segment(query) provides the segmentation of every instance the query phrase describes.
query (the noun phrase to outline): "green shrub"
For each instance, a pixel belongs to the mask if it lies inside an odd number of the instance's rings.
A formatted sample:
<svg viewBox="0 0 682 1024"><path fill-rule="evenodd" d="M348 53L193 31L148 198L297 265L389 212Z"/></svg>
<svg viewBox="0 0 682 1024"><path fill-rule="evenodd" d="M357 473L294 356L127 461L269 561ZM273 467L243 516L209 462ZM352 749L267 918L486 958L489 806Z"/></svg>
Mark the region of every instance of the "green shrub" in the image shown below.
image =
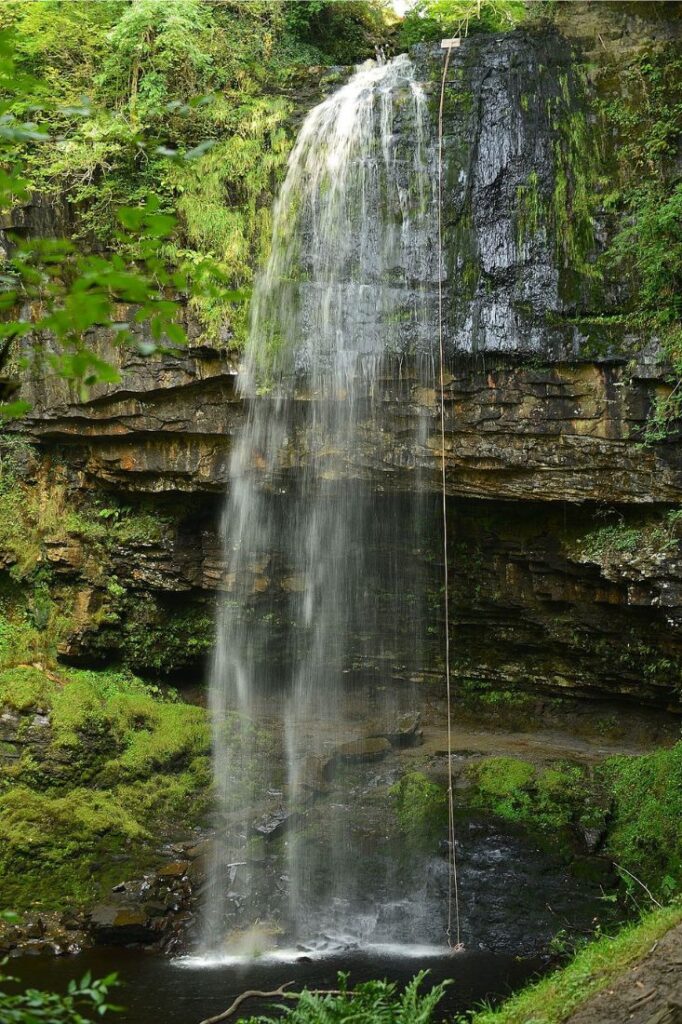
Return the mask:
<svg viewBox="0 0 682 1024"><path fill-rule="evenodd" d="M623 64L619 57L617 72L621 87L616 95L608 95L598 103L604 124L617 133L615 188L603 198L606 207L618 216L619 229L601 261L606 271L616 279L633 279L635 288L629 316L633 328L644 336L657 336L662 343L663 355L671 367L668 393L657 398L645 434L646 442L665 440L672 429L677 429L682 412L682 193L678 159L682 128L682 59L674 43L662 45L656 41L641 48Z"/></svg>
<svg viewBox="0 0 682 1024"><path fill-rule="evenodd" d="M121 1009L107 1002L108 992L116 982L117 975L113 973L102 979L95 980L88 971L79 982L70 981L66 995L31 988L19 993L0 992L0 1018L4 1024L87 1024L94 1018L101 1019L108 1011ZM16 980L10 976L0 975L0 984L9 983L16 988Z"/></svg>
<svg viewBox="0 0 682 1024"><path fill-rule="evenodd" d="M284 15L286 28L297 40L318 50L318 62L345 65L359 62L374 55L374 46L386 41L385 9L381 5L370 0L300 0L296 3L284 4Z"/></svg>

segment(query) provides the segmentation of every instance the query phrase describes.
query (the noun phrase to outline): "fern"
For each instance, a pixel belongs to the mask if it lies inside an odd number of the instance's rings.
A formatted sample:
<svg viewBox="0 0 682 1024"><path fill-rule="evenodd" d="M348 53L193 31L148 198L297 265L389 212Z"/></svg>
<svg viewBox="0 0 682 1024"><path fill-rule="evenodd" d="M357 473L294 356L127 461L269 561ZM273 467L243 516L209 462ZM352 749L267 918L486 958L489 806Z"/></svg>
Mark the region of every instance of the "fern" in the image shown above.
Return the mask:
<svg viewBox="0 0 682 1024"><path fill-rule="evenodd" d="M276 1020L269 1017L253 1017L241 1024L279 1024L283 1021L289 1024L431 1024L434 1011L444 994L448 981L441 983L424 994L419 991L428 971L420 971L401 993L397 993L396 983L386 981L368 981L352 989L348 988L348 974L338 974L338 992L325 994L305 990L295 996L296 1005L291 1007L277 1006L284 1013Z"/></svg>

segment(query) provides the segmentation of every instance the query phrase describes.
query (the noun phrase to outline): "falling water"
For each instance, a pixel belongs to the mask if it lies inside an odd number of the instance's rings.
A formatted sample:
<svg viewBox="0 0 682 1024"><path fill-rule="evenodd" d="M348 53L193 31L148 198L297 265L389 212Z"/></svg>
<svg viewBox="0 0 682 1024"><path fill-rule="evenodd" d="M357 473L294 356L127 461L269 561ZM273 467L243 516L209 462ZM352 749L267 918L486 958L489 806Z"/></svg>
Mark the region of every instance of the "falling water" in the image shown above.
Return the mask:
<svg viewBox="0 0 682 1024"><path fill-rule="evenodd" d="M425 623L420 590L409 577L410 555L423 544L424 510L415 467L405 458L409 484L399 512L372 489L369 468L391 394L432 384L433 290L438 261L434 236L433 148L425 94L406 55L385 64L362 68L341 89L310 112L301 129L273 215L272 252L253 293L249 339L240 384L249 414L234 444L222 531L227 566L210 683L215 775L222 839L216 844L205 917L205 947L213 951L239 945L237 936L279 930L286 942L307 943L331 934L348 942L395 938L392 925L378 921L403 884L391 865L372 875L365 864L342 787L328 789L339 746L385 728L406 706L390 675L399 661L408 674L420 665ZM263 836L281 834L284 853L277 877L264 867ZM416 443L425 443L430 411L415 412Z"/></svg>

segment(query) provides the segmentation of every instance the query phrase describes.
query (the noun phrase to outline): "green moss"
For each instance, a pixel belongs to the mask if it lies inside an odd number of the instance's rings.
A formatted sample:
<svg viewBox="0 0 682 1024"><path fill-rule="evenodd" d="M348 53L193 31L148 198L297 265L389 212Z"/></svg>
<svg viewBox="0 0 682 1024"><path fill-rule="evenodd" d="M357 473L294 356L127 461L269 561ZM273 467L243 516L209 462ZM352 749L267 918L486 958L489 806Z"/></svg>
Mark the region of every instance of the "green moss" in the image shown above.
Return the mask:
<svg viewBox="0 0 682 1024"><path fill-rule="evenodd" d="M579 766L561 762L544 769L514 757L491 757L471 766L467 774L474 788L467 798L473 806L486 809L510 821L522 824L538 834L555 834L560 830L565 830L577 823L584 825L601 824L604 820L604 812L598 799L599 789L585 769Z"/></svg>
<svg viewBox="0 0 682 1024"><path fill-rule="evenodd" d="M39 709L45 709L51 705L51 701L54 691L54 684L42 671L28 667L2 671L0 675L0 705L19 711L24 711L32 708Z"/></svg>
<svg viewBox="0 0 682 1024"><path fill-rule="evenodd" d="M131 874L155 854L149 840L163 836L170 829L187 829L204 810L210 785L209 730L204 709L182 703L173 692L165 693L126 673L61 670L58 675L20 667L0 674L0 706L29 713L36 709L48 715L50 725L40 737L39 756L33 754L28 734L21 757L0 768L0 878L18 907L37 894L49 904L101 895L108 883L110 871L92 876L93 864L115 865L123 855Z"/></svg>
<svg viewBox="0 0 682 1024"><path fill-rule="evenodd" d="M610 757L593 769L569 763L559 763L545 769L512 757L487 758L469 768L468 776L473 788L467 798L470 804L490 811L508 820L520 823L538 833L556 835L561 830L598 827L606 832L605 852L624 868L641 878L649 888L661 898L682 889L682 742L674 747L639 756Z"/></svg>
<svg viewBox="0 0 682 1024"><path fill-rule="evenodd" d="M142 501L129 505L110 497L97 497L69 490L58 469L48 477L29 482L20 464L30 458L31 449L24 446L19 459L9 438L0 439L0 560L8 569L0 574L0 667L35 662L56 666L58 652L76 631L88 637L94 650L115 651L136 667L170 670L204 653L211 644L212 622L205 613L158 607L153 598L144 601L129 594L127 584L113 572L113 562L126 547L145 547L172 543L173 520L158 502ZM77 605L77 586L51 570L50 551L57 544L73 549L75 540L80 552L78 572L83 582L95 591L89 610ZM106 630L115 625L115 633Z"/></svg>
<svg viewBox="0 0 682 1024"><path fill-rule="evenodd" d="M517 188L515 216L516 224L516 240L517 248L521 248L527 238L533 239L542 226L543 206L538 189L538 179L537 172L531 171L525 184Z"/></svg>
<svg viewBox="0 0 682 1024"><path fill-rule="evenodd" d="M404 835L411 840L428 844L441 833L447 820L447 796L441 787L430 781L424 774L417 772L406 773L389 791L394 801L399 826Z"/></svg>
<svg viewBox="0 0 682 1024"><path fill-rule="evenodd" d="M465 36L473 33L509 31L524 21L529 15L528 5L519 0L485 0L481 3L476 0L417 0L407 12L402 22L399 41L404 48L419 42L428 41L454 36Z"/></svg>
<svg viewBox="0 0 682 1024"><path fill-rule="evenodd" d="M595 220L603 174L602 161L588 118L588 106L585 83L578 72L572 70L570 76L565 73L558 75L556 91L546 98L542 113L553 136L553 184L551 191L540 183L536 172L531 170L525 183L517 188L515 210L516 243L518 248L544 231L553 247L560 272L560 287L564 298L574 304L601 278L596 263ZM519 103L524 112L530 110L522 95ZM537 109L530 108L533 117L537 116ZM531 130L538 131L534 122Z"/></svg>
<svg viewBox="0 0 682 1024"><path fill-rule="evenodd" d="M530 764L518 759L509 757L495 757L486 760L472 770L472 774L476 779L478 786L483 797L507 799L516 795L520 791L524 791L535 777L535 768Z"/></svg>

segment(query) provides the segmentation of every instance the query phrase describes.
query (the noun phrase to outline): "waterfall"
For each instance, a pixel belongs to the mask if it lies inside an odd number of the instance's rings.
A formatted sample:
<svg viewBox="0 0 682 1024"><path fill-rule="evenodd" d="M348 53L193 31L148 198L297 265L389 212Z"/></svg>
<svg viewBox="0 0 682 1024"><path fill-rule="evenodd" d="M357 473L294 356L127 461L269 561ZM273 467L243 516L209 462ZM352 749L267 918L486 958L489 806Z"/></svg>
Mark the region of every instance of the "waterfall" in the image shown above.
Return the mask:
<svg viewBox="0 0 682 1024"><path fill-rule="evenodd" d="M417 468L406 453L404 495L399 504L384 501L369 476L392 395L433 387L433 290L439 264L434 232L434 148L425 94L406 55L385 64L366 66L306 116L274 211L271 254L254 287L248 343L239 382L248 415L233 445L222 525L226 572L217 622L210 695L219 826L206 902L204 944L207 950L238 949L252 953L279 935L288 942L391 940L398 935L385 907L404 896L397 866L389 861L368 871L351 811L369 781L343 781L344 766L382 752L387 740L362 738L383 732L412 704L401 686L392 682L398 662L404 678L421 667L425 629L424 584L411 575L411 555L423 548L425 510ZM410 428L416 445L426 442L435 400L416 410ZM273 873L273 842L280 854ZM363 748L342 747L361 739Z"/></svg>

